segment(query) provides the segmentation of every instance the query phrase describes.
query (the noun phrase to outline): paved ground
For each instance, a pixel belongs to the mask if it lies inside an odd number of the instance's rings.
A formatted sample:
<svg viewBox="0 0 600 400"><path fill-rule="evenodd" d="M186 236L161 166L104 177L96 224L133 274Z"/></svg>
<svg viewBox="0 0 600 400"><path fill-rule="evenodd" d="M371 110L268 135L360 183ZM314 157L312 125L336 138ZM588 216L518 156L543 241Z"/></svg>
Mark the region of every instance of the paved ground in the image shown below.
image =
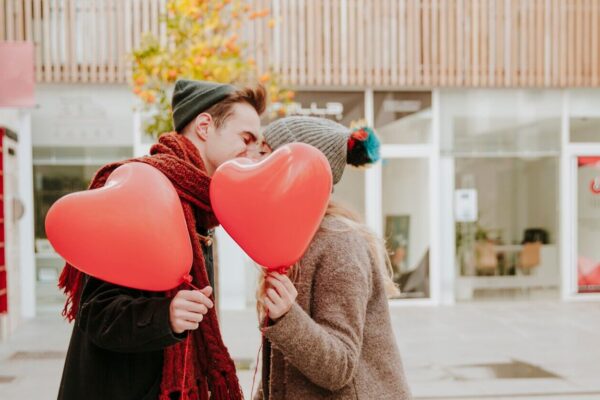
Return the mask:
<svg viewBox="0 0 600 400"><path fill-rule="evenodd" d="M402 353L410 384L416 399L522 399L583 400L600 399L600 303L567 303L540 301L532 302L483 303L431 308L421 307L392 309L394 330ZM0 344L0 399L55 399L71 327L65 323L50 309L45 309L44 314L22 326L8 342ZM252 369L259 342L254 313L248 312L224 312L222 318L225 340L241 368L239 373L245 392L249 394L252 378Z"/></svg>

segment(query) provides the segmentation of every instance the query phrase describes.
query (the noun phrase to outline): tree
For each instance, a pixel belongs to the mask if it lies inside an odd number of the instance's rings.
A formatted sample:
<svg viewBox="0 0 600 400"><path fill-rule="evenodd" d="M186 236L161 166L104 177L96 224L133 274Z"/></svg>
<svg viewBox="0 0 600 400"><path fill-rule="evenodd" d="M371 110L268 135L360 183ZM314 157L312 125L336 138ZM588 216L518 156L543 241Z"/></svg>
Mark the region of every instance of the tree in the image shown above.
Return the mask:
<svg viewBox="0 0 600 400"><path fill-rule="evenodd" d="M259 82L266 86L270 101L291 101L294 93L281 87L278 80L270 71L258 71L255 62L250 56L247 44L240 40L239 32L244 22L269 17L270 9L253 10L249 4L242 0L168 0L164 21L166 25L167 41L150 34L145 35L140 46L131 53L133 64L131 84L134 92L143 102L145 110L150 112L151 118L144 128L146 133L156 137L162 133L173 130L169 93L174 83L180 77L191 79L224 82L242 85ZM273 27L276 22L272 17L268 22L269 27Z"/></svg>

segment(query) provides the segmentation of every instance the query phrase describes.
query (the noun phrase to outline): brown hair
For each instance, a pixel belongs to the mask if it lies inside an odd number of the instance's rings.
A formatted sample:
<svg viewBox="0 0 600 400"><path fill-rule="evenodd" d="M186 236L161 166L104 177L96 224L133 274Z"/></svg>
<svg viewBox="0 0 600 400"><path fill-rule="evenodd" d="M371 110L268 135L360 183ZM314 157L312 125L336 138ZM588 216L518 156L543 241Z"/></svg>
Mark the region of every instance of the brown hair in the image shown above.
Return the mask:
<svg viewBox="0 0 600 400"><path fill-rule="evenodd" d="M255 88L247 87L237 90L229 95L223 100L212 106L204 112L211 115L215 127L218 128L224 124L227 118L231 116L234 104L245 103L251 106L255 109L259 116L265 111L266 107L267 94L264 86L259 85Z"/></svg>

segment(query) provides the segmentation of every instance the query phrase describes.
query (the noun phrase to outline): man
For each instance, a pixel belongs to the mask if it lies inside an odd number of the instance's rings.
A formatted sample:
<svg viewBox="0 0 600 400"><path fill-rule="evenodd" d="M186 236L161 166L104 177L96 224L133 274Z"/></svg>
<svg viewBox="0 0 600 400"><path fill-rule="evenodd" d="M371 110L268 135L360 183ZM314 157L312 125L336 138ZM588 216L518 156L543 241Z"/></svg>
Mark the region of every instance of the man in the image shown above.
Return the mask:
<svg viewBox="0 0 600 400"><path fill-rule="evenodd" d="M213 305L212 250L209 229L218 225L210 207L209 192L210 177L219 165L232 158L258 156L260 117L265 108L265 88L238 90L232 86L214 83L181 80L176 83L172 100L173 118L176 131L162 135L149 156L108 165L98 170L89 189L101 188L112 171L127 162L144 162L157 168L169 178L179 194L190 233L194 256L191 273L194 281L167 293L154 293L122 287L85 275L67 264L61 276L59 285L68 296L63 315L75 322L58 396L60 400L82 399L141 400L198 399L241 399L242 395L231 358L222 341ZM195 287L202 290L186 290Z"/></svg>

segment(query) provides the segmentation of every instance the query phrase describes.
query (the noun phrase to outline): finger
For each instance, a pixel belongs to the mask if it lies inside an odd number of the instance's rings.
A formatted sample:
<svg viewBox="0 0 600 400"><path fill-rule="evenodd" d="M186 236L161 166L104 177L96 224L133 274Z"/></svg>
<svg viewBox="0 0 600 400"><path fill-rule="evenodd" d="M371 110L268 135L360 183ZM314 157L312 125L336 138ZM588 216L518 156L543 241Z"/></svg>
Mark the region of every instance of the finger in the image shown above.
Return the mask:
<svg viewBox="0 0 600 400"><path fill-rule="evenodd" d="M268 313L272 315L272 314L276 312L277 308L277 307L269 298L265 298L265 304L267 308Z"/></svg>
<svg viewBox="0 0 600 400"><path fill-rule="evenodd" d="M187 293L185 299L193 302L203 304L209 308L213 308L213 302L205 295L202 292L198 291L189 291L191 292Z"/></svg>
<svg viewBox="0 0 600 400"><path fill-rule="evenodd" d="M180 308L185 311L203 314L207 314L208 310L208 308L206 305L197 303L195 302L184 300Z"/></svg>
<svg viewBox="0 0 600 400"><path fill-rule="evenodd" d="M203 314L190 312L186 311L180 311L177 316L182 319L188 322L197 323L201 322L203 319Z"/></svg>
<svg viewBox="0 0 600 400"><path fill-rule="evenodd" d="M206 286L206 287L200 290L206 297L210 297L211 296L213 292L213 288L210 286Z"/></svg>
<svg viewBox="0 0 600 400"><path fill-rule="evenodd" d="M297 291L293 283L290 278L286 275L283 275L281 281L282 283L286 288L289 293L294 295L294 298L297 294Z"/></svg>
<svg viewBox="0 0 600 400"><path fill-rule="evenodd" d="M278 304L283 301L282 300L278 293L273 289L272 288L268 288L266 294L267 292L267 298L274 304Z"/></svg>
<svg viewBox="0 0 600 400"><path fill-rule="evenodd" d="M186 321L182 321L178 324L180 328L180 329L187 330L194 330L198 329L199 325L199 323L192 322Z"/></svg>
<svg viewBox="0 0 600 400"><path fill-rule="evenodd" d="M287 289L282 282L273 278L269 278L268 282L274 287L277 292L281 297L289 300L291 297Z"/></svg>
<svg viewBox="0 0 600 400"><path fill-rule="evenodd" d="M277 272L273 272L269 275L272 277L278 280L282 280L280 279L284 276L283 275Z"/></svg>

